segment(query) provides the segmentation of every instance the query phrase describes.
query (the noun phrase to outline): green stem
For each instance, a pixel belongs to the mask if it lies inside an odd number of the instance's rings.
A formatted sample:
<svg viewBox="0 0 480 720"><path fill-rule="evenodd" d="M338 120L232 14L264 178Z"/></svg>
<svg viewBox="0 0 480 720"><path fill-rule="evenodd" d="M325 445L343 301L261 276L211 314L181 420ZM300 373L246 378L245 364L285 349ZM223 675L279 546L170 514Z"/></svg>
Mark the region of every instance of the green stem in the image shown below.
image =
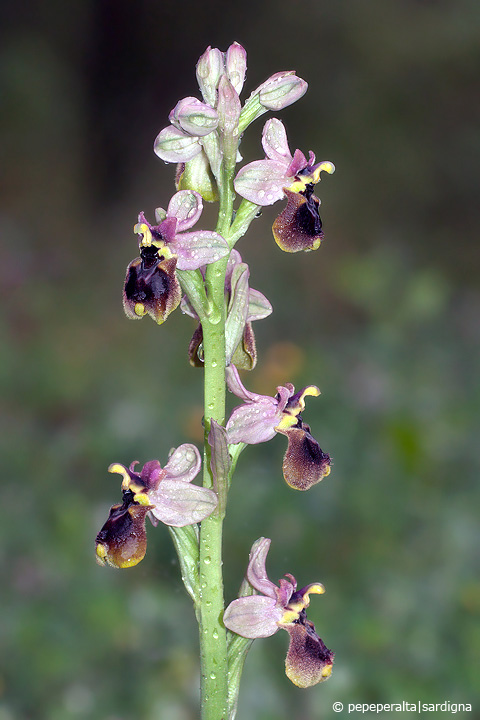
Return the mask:
<svg viewBox="0 0 480 720"><path fill-rule="evenodd" d="M222 533L223 515L217 510L202 522L200 536L200 628L202 720L222 720L227 718L227 691L228 677L226 631L222 621L224 607L222 565ZM223 426L225 419L225 334L224 281L226 261L219 261L207 268L207 283L210 288L210 298L217 310L222 309L219 322L213 323L207 319L202 325L203 330L205 386L204 407L205 429L204 486L213 488L213 480L210 465L210 450L207 440L212 418Z"/></svg>
<svg viewBox="0 0 480 720"><path fill-rule="evenodd" d="M224 602L222 564L222 536L224 508L220 507L201 523L199 576L200 586L199 624L200 629L201 683L201 698L202 720L228 720L228 670L226 629L223 623ZM213 488L213 479L210 464L211 454L208 438L212 419L224 426L226 385L225 376L225 300L224 295L225 275L228 258L224 258L207 267L205 279L209 303L212 310L202 321L204 357L204 412L205 434L204 469L204 487ZM232 219L234 194L232 181L236 160L227 155L223 161L219 186L220 199L219 216L216 230L225 237L229 231ZM228 478L217 478L217 482L228 483ZM221 492L226 492L226 488L222 488Z"/></svg>

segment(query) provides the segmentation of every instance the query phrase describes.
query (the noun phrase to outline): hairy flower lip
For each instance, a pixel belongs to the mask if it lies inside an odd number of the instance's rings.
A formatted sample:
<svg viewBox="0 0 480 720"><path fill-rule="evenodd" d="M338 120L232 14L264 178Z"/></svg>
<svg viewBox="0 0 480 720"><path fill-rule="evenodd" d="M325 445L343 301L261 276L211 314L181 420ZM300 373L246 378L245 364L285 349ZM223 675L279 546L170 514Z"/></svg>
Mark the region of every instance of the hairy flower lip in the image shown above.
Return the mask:
<svg viewBox="0 0 480 720"><path fill-rule="evenodd" d="M317 250L324 238L319 210L320 201L313 193L313 183L307 183L304 190L298 192L294 192L287 188L283 188L287 199L287 205L277 217L272 226L273 235L277 244L283 251L291 253L302 251L308 251Z"/></svg>
<svg viewBox="0 0 480 720"><path fill-rule="evenodd" d="M145 557L147 543L145 528L145 519L152 506L138 504L133 498L133 493L129 491L123 491L123 503L112 506L107 520L96 537L96 560L99 565L106 565L117 568L130 568L138 564Z"/></svg>
<svg viewBox="0 0 480 720"><path fill-rule="evenodd" d="M176 257L165 258L156 247L154 250L143 249L140 256L131 262L127 268L123 293L123 304L126 316L132 319L140 319L147 314L159 324L163 323L169 315L179 304L181 297L181 290L175 274L177 262Z"/></svg>

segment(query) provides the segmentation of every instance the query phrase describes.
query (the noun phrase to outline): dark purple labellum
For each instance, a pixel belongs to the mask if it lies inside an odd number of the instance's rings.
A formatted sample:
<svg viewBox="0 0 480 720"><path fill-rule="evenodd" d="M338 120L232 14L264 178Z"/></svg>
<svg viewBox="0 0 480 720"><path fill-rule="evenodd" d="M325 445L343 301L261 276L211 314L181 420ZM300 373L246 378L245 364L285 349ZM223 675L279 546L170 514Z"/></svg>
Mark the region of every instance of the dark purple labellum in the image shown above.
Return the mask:
<svg viewBox="0 0 480 720"><path fill-rule="evenodd" d="M133 493L127 489L123 494L123 503L112 506L108 519L96 537L96 548L97 562L101 565L108 565L119 568L131 567L139 563L145 555L147 542L145 528L145 518L152 506L146 505L141 505L133 500Z"/></svg>
<svg viewBox="0 0 480 720"><path fill-rule="evenodd" d="M309 426L303 422L300 416L297 425L282 432L288 437L288 446L284 457L283 466L284 477L287 484L296 489L305 491L320 481L330 473L331 460L328 453L323 452L315 438L311 435Z"/></svg>
<svg viewBox="0 0 480 720"><path fill-rule="evenodd" d="M124 308L127 316L133 319L141 318L148 313L157 323L162 323L179 304L181 296L181 290L175 272L177 260L175 256L167 260L160 254L161 250L153 246L141 248L141 256L130 263L127 269L123 295L124 299Z"/></svg>
<svg viewBox="0 0 480 720"><path fill-rule="evenodd" d="M287 676L296 685L303 688L312 686L329 678L331 674L334 657L334 653L326 647L323 641L317 634L313 623L306 618L305 610L301 612L299 620L289 625L284 626L290 636L290 644L285 663Z"/></svg>
<svg viewBox="0 0 480 720"><path fill-rule="evenodd" d="M319 211L320 202L313 192L314 185L310 182L302 192L293 192L285 188L284 192L288 200L287 205L275 221L272 228L275 240L281 249L287 252L293 252L314 250L319 247L324 236Z"/></svg>
<svg viewBox="0 0 480 720"><path fill-rule="evenodd" d="M322 225L321 219L319 213L319 201L314 194L314 187L313 183L308 183L306 187L300 194L304 196L306 200L305 204L300 205L297 212L297 220L300 231L312 237L317 237L321 235Z"/></svg>

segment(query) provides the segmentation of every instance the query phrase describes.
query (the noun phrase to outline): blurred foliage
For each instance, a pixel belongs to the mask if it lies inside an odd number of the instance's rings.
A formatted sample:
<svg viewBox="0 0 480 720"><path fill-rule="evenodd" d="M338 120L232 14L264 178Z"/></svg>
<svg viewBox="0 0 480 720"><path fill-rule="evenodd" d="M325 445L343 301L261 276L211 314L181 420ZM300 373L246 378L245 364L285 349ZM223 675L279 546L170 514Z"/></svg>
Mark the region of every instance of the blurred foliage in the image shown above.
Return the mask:
<svg viewBox="0 0 480 720"><path fill-rule="evenodd" d="M0 47L1 119L2 341L2 520L1 527L0 720L189 720L198 716L198 672L195 622L165 527L150 528L148 556L139 567L120 573L95 566L92 541L120 490L107 465L166 456L171 446L200 439L201 400L200 373L187 366L186 349L194 324L178 312L160 329L148 320L131 324L122 314L120 295L124 269L137 252L132 228L139 210L167 204L174 174L154 157L150 146L178 98L195 93L194 63L209 43L224 49L236 38L249 52L248 91L278 69L293 68L311 84L306 98L283 113L292 145L336 162L338 172L321 183L326 242L316 254L290 257L277 250L269 230L277 209L267 209L238 248L252 267L252 285L266 293L276 309L272 317L255 325L261 363L244 381L254 390L271 394L278 383L319 384L323 396L308 401L305 419L334 461L332 475L306 495L289 490L280 476L284 437L251 449L241 457L230 500L225 539L226 595L234 598L253 541L261 535L274 538L268 566L272 579L292 571L301 585L318 580L326 584L327 595L313 599L309 613L324 641L337 652L334 674L327 684L301 692L284 678L285 633L254 643L246 667L237 720L320 719L331 717L331 702L478 702L480 583L478 571L478 366L479 328L477 159L480 150L478 72L480 6L472 0L376 0L239 3L165 4L155 0L28 3L5 1L1 8L4 37ZM247 134L242 149L247 161L260 155L260 123Z"/></svg>

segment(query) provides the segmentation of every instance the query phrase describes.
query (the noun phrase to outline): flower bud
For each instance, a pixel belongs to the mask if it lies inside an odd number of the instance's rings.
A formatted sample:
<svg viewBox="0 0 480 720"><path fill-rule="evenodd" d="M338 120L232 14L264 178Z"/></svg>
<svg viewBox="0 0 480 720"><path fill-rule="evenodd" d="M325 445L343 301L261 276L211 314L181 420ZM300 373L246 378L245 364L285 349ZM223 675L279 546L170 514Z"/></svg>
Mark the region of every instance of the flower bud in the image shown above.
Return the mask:
<svg viewBox="0 0 480 720"><path fill-rule="evenodd" d="M211 107L201 102L197 99L193 97L188 97L179 101L169 115L169 119L172 124L179 129L193 136L202 137L215 130L218 124L218 116L216 111Z"/></svg>
<svg viewBox="0 0 480 720"><path fill-rule="evenodd" d="M232 83L228 79L225 75L222 75L218 88L218 103L217 107L218 111L219 123L222 130L231 135L237 126L241 110L241 105L238 94Z"/></svg>
<svg viewBox="0 0 480 720"><path fill-rule="evenodd" d="M197 64L196 71L197 79L204 101L213 107L216 103L216 91L219 79L224 69L223 53L220 50L209 46L205 52L200 58Z"/></svg>
<svg viewBox="0 0 480 720"><path fill-rule="evenodd" d="M264 82L257 90L259 94L259 100L261 105L268 109L276 111L280 110L295 102L303 96L307 90L308 84L302 79L295 75L295 71L283 71L273 75Z"/></svg>
<svg viewBox="0 0 480 720"><path fill-rule="evenodd" d="M213 202L218 200L218 189L207 158L203 151L191 160L179 166L176 178L176 184L177 190L190 190L198 192L206 202Z"/></svg>
<svg viewBox="0 0 480 720"><path fill-rule="evenodd" d="M230 81L239 95L243 87L246 71L246 51L239 43L235 42L228 48L226 53L225 64L227 74Z"/></svg>
<svg viewBox="0 0 480 720"><path fill-rule="evenodd" d="M201 147L197 137L186 134L178 128L169 126L163 129L156 138L154 144L154 151L156 155L166 162L171 162L176 163L183 162L187 162L201 152Z"/></svg>

